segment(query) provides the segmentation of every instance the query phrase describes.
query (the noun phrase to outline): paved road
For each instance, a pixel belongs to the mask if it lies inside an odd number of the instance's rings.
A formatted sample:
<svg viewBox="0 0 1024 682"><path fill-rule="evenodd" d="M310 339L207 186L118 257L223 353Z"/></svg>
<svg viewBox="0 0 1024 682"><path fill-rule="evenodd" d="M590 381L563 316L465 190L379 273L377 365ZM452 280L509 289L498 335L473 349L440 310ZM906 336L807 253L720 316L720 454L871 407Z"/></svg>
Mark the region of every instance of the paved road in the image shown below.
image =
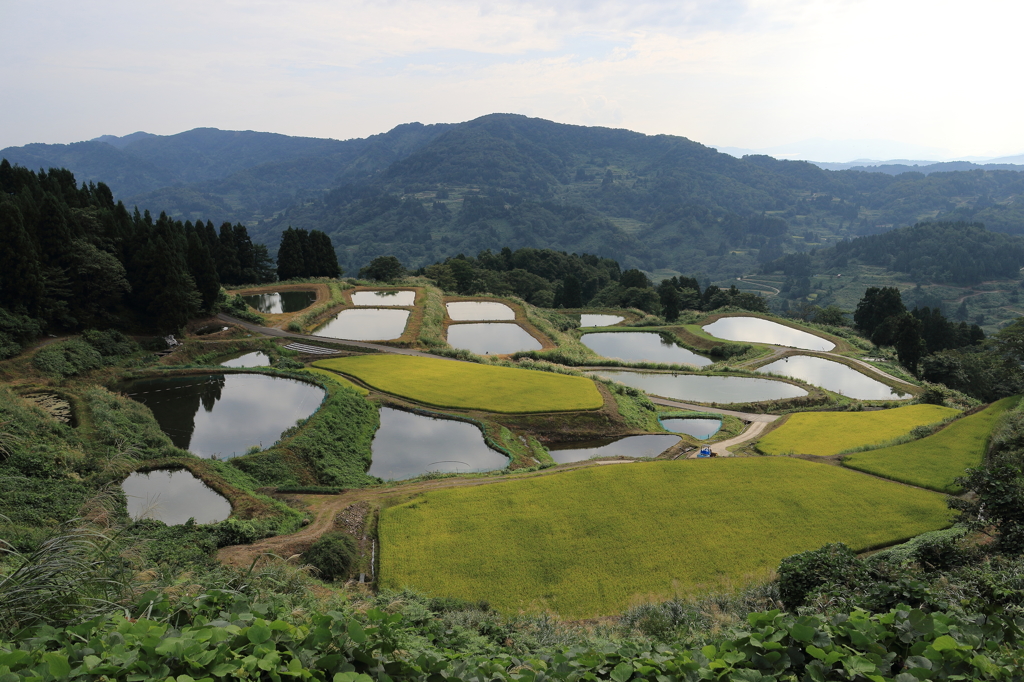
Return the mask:
<svg viewBox="0 0 1024 682"><path fill-rule="evenodd" d="M271 336L317 342L326 342L396 354L424 357L435 359L452 359L420 351L360 341L340 339L313 335L305 335L270 327L253 324L220 312L217 317L222 321L240 326L252 332Z"/></svg>

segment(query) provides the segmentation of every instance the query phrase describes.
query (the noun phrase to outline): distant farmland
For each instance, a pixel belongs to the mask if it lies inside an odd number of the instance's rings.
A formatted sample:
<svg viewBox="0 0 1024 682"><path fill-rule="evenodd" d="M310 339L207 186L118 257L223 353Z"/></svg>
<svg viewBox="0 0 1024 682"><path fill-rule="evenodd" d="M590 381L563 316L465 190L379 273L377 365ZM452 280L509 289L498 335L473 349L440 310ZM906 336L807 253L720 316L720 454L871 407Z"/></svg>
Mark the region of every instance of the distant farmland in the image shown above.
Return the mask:
<svg viewBox="0 0 1024 682"><path fill-rule="evenodd" d="M787 458L739 458L732 459L611 465L491 485L435 491L383 511L380 524L382 587L410 587L435 595L487 601L505 611L550 609L565 617L578 618L619 613L636 600L670 597L704 585L762 576L786 556L840 540L859 550L894 542L949 525L944 496L863 475L846 469Z"/></svg>

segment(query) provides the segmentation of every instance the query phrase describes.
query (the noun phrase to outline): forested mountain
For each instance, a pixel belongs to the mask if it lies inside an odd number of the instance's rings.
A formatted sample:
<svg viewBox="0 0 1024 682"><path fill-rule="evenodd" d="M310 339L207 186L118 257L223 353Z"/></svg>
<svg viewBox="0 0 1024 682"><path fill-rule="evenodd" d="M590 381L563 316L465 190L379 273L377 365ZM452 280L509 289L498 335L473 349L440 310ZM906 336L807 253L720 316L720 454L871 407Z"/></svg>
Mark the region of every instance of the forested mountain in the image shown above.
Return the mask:
<svg viewBox="0 0 1024 682"><path fill-rule="evenodd" d="M109 167L115 193L129 205L166 210L175 218L242 221L273 253L287 227L329 234L343 269L352 273L379 255L393 255L412 268L487 249L548 248L615 258L626 268L705 274L714 279L739 276L785 255L928 220L980 222L996 232L1024 234L1024 174L1011 170L890 173L824 170L812 164L751 155L739 160L682 137L561 124L514 115L497 114L454 125L410 124L364 140L334 141L204 129L169 137L137 135L119 147L100 141L63 146L33 145L0 153L27 166L66 165L72 169Z"/></svg>

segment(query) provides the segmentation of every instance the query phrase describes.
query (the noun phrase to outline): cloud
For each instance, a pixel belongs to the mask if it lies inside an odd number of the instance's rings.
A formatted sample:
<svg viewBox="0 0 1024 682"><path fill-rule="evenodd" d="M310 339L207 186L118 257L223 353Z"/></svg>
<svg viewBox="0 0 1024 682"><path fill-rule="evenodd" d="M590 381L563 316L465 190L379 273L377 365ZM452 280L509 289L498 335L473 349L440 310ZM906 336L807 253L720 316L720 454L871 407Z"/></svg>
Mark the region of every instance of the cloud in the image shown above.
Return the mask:
<svg viewBox="0 0 1024 682"><path fill-rule="evenodd" d="M0 147L32 141L68 141L141 129L164 134L205 125L341 138L373 134L405 121L459 121L495 111L512 111L573 123L617 126L751 148L766 147L805 138L854 139L886 138L973 154L1015 153L1024 150L1024 134L1015 122L1024 97L1015 85L1016 18L1012 4L983 0L970 5L910 0L663 0L535 0L301 0L287 3L178 0L175 4L104 0L86 4L43 0L31 3L5 2L0 34L0 74L8 99L0 128Z"/></svg>

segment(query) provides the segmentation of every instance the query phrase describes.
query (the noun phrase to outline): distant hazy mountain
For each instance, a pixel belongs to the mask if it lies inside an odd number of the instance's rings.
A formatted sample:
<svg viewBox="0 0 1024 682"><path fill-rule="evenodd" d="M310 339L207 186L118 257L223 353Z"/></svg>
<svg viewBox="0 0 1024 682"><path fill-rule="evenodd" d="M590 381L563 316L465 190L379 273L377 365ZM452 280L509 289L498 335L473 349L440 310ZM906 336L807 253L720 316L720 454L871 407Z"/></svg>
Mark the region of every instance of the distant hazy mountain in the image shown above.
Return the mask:
<svg viewBox="0 0 1024 682"><path fill-rule="evenodd" d="M892 175L898 175L902 173L913 172L928 174L941 172L964 171L979 169L992 171L999 170L1024 171L1024 165L1017 165L1010 161L1005 161L998 163L993 161L980 164L967 161L948 161L944 162L924 161L892 160L881 162L864 162L834 163L812 162L816 165L827 170L853 170L869 172L880 172ZM1020 159L1021 164L1024 164L1024 156L1018 157L1003 157L1007 159Z"/></svg>
<svg viewBox="0 0 1024 682"><path fill-rule="evenodd" d="M612 257L625 265L723 277L740 275L785 254L831 245L842 240L933 219L981 221L994 231L1024 234L1024 175L1012 166L987 167L968 163L888 166L830 171L808 162L753 155L738 158L679 136L641 134L626 130L568 125L514 115L496 114L457 124L407 124L370 138L339 141L203 128L167 137L143 133L65 145L32 145L0 151L0 156L32 168L64 166L82 180L104 180L126 204L184 219L241 222L274 252L286 227L323 230L331 236L341 265L350 273L378 255L397 255L407 266L418 267L459 253L474 254L483 249L540 247Z"/></svg>

